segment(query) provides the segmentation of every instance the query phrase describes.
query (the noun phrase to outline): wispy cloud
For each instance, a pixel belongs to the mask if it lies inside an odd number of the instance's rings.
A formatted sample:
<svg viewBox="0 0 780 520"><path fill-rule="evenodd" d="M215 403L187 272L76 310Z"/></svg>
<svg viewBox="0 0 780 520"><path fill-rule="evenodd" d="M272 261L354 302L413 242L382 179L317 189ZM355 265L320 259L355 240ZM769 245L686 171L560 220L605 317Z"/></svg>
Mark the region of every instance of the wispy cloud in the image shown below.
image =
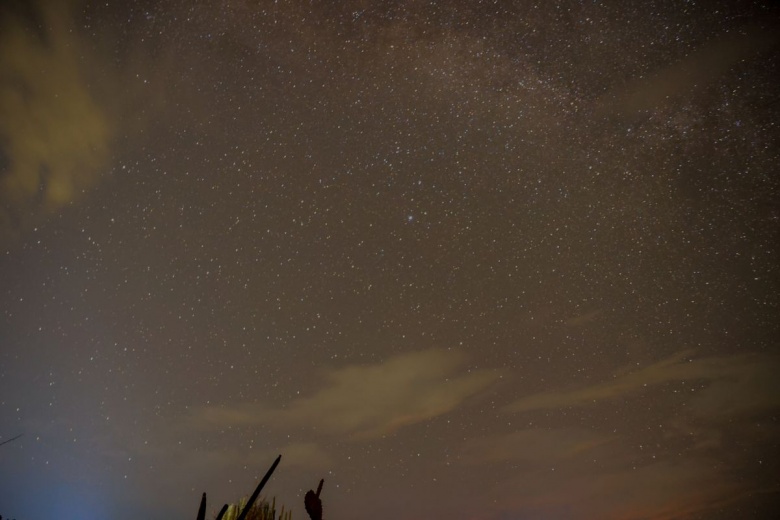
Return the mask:
<svg viewBox="0 0 780 520"><path fill-rule="evenodd" d="M603 400L613 399L636 392L644 388L674 381L706 381L710 385L691 398L691 406L701 414L729 414L780 406L780 384L773 375L780 366L780 358L776 356L743 355L694 359L692 351L682 351L666 359L635 371L615 376L606 382L574 390L546 392L523 397L506 406L504 411L521 412L562 407L583 406Z"/></svg>
<svg viewBox="0 0 780 520"><path fill-rule="evenodd" d="M735 475L744 468L739 461L736 465L725 464L721 456L707 447L687 444L680 433L672 444L688 447L681 451L643 459L637 439L583 428L537 428L471 440L463 446L463 462L470 466L493 467L498 477L492 490L474 499L487 503L498 504L496 518L531 518L552 514L557 517L589 519L664 519L692 517L745 500L748 487ZM776 492L769 483L765 492Z"/></svg>
<svg viewBox="0 0 780 520"><path fill-rule="evenodd" d="M569 319L564 322L565 326L575 327L582 326L590 323L597 320L602 315L603 311L600 309L596 309L580 314Z"/></svg>
<svg viewBox="0 0 780 520"><path fill-rule="evenodd" d="M653 432L647 428L610 430L578 428L532 428L470 441L463 446L464 463L494 465L504 460L506 475L482 501L500 503L503 511L511 511L512 517L558 511L563 518L678 518L698 515L745 500L749 488L738 475L762 470L762 446L770 446L778 429L755 420L780 408L779 355L757 354L696 358L692 351L682 351L655 363L632 371L619 370L608 381L577 389L539 393L516 400L503 409L509 414L548 410L552 416L563 410L599 417L607 410L621 411L627 404L648 407L647 396L654 396L652 407L664 425ZM672 389L677 393L674 399L663 398ZM724 450L740 445L724 458ZM765 492L777 493L770 482Z"/></svg>
<svg viewBox="0 0 780 520"><path fill-rule="evenodd" d="M295 399L283 408L249 404L204 407L198 411L195 420L201 425L245 425L262 424L287 428L298 426L308 427L331 434L365 438L381 436L405 426L421 422L447 413L497 380L500 373L489 370L464 370L466 358L462 353L437 349L398 355L383 362L366 365L352 365L325 371L325 385L312 395Z"/></svg>
<svg viewBox="0 0 780 520"><path fill-rule="evenodd" d="M614 437L587 430L573 429L552 429L534 428L503 434L497 434L470 440L463 446L464 460L469 463L521 462L550 464L584 455L612 441Z"/></svg>
<svg viewBox="0 0 780 520"><path fill-rule="evenodd" d="M601 100L599 104L603 112L631 115L653 109L666 104L675 99L693 94L703 87L716 81L731 68L740 62L754 57L775 47L780 40L775 32L755 26L746 26L723 37L706 43L678 62L659 69L648 77L643 77L610 93Z"/></svg>

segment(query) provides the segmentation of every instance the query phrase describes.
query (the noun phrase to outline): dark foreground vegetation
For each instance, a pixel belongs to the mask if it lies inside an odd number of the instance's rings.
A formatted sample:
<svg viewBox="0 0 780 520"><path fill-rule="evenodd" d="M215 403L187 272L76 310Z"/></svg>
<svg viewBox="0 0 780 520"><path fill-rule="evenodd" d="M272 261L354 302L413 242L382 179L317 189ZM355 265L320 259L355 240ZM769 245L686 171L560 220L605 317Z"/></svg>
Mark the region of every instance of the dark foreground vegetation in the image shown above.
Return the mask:
<svg viewBox="0 0 780 520"><path fill-rule="evenodd" d="M281 456L280 454L273 463L250 497L234 505L225 504L217 515L215 520L292 520L292 516L290 511L285 512L283 505L277 518L275 499L270 503L264 500L258 500L260 493L280 462ZM322 520L322 504L320 494L325 480L320 480L317 491L309 490L304 497L305 508L311 520ZM196 520L205 520L207 504L207 495L204 491Z"/></svg>
<svg viewBox="0 0 780 520"><path fill-rule="evenodd" d="M275 498L270 502L263 500L258 500L260 493L278 465L281 459L281 455L279 455L249 498L232 505L225 504L217 515L215 520L292 520L292 514L282 506L277 517ZM316 493L312 490L308 491L304 498L305 508L311 520L322 520L322 504L320 498L320 494L325 480L320 480ZM206 520L207 496L204 491L200 504L196 520ZM3 520L2 514L0 520Z"/></svg>

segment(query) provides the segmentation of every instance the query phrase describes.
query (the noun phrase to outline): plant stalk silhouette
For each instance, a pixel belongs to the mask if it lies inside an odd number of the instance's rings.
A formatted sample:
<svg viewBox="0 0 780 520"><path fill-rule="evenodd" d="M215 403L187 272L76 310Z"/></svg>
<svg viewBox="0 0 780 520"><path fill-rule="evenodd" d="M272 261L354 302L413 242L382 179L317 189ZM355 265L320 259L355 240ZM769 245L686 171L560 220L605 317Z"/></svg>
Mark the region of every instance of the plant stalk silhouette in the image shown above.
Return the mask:
<svg viewBox="0 0 780 520"><path fill-rule="evenodd" d="M5 441L1 442L0 441L0 446L11 442L21 437L24 434L20 434Z"/></svg>

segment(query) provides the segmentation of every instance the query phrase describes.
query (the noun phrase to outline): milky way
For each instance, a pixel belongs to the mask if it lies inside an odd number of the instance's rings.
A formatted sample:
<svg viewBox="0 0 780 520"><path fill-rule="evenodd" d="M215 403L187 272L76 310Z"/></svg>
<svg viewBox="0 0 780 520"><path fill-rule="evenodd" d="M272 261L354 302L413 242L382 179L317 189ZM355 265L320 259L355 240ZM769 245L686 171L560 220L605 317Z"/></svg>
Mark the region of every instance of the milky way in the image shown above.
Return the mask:
<svg viewBox="0 0 780 520"><path fill-rule="evenodd" d="M322 478L326 519L570 519L770 518L778 506L779 317L778 24L780 10L759 2L436 2L351 0L335 3L244 1L229 2L5 3L0 9L0 392L0 442L23 436L0 447L0 514L20 520L194 516L203 490L213 510L250 492L278 453L283 459L265 491L303 520L303 494Z"/></svg>

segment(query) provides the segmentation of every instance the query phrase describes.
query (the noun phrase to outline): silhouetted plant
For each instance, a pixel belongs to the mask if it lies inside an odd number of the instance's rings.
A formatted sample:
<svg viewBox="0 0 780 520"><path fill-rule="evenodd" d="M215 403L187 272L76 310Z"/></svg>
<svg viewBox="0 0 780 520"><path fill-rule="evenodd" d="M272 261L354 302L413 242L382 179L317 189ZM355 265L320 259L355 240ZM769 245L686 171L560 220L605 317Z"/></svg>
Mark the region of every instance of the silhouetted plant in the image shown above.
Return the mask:
<svg viewBox="0 0 780 520"><path fill-rule="evenodd" d="M291 511L285 511L283 505L277 518L275 498L273 498L270 503L265 500L259 500L253 506L247 510L245 520L291 520ZM247 499L244 499L237 504L228 506L221 520L237 520L240 511L246 510Z"/></svg>
<svg viewBox="0 0 780 520"><path fill-rule="evenodd" d="M24 434L20 434L4 441L0 442L0 446L11 442L21 437ZM0 520L3 518L1 517L0 517Z"/></svg>
<svg viewBox="0 0 780 520"><path fill-rule="evenodd" d="M322 503L320 498L320 494L324 483L324 479L321 479L318 486L316 493L312 490L309 490L305 495L304 502L305 508L311 520L322 520Z"/></svg>
<svg viewBox="0 0 780 520"><path fill-rule="evenodd" d="M271 476L281 460L281 455L279 455L267 472L252 494L241 507L234 506L237 513L237 517L228 517L232 506L224 505L216 519L219 520L257 520L274 520L275 511L275 507L270 508L271 516L250 516L255 510L265 512L267 509L261 506L266 502L261 501L256 509L253 507L261 491ZM197 520L205 520L205 513L207 501L207 494L204 492L200 503ZM291 516L288 511L286 520L289 520ZM257 513L261 515L267 513Z"/></svg>
<svg viewBox="0 0 780 520"><path fill-rule="evenodd" d="M202 495L202 499L201 500L197 517L197 520L205 520L206 509L207 497L205 491Z"/></svg>

